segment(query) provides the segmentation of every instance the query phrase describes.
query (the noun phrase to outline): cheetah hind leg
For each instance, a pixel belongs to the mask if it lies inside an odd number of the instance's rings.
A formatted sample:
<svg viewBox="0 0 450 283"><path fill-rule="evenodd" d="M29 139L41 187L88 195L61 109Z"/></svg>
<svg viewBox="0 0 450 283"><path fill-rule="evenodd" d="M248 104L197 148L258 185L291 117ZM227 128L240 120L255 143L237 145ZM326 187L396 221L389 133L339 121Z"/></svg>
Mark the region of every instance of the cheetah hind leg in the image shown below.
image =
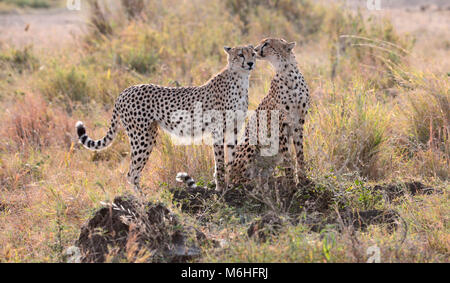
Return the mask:
<svg viewBox="0 0 450 283"><path fill-rule="evenodd" d="M282 126L280 139L279 144L279 149L281 152L283 158L283 162L282 162L286 177L287 178L294 181L294 177L292 165L292 158L289 150L290 140L290 129L288 125L287 124L283 124Z"/></svg>
<svg viewBox="0 0 450 283"><path fill-rule="evenodd" d="M131 148L131 153L130 168L127 174L128 181L132 186L136 193L142 193L140 185L140 180L142 171L144 168L155 144L157 135L157 126L155 122L154 124L146 130L141 129L133 133L133 139L130 138Z"/></svg>

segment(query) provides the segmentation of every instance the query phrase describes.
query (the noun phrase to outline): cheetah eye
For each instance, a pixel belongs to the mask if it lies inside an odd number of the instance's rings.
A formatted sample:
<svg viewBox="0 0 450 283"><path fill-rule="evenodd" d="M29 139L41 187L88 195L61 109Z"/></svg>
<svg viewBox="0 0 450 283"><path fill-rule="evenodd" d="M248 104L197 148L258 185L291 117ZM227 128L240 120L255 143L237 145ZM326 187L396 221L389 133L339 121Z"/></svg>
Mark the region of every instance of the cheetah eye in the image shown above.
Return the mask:
<svg viewBox="0 0 450 283"><path fill-rule="evenodd" d="M257 55L256 54L254 51L252 54L253 57Z"/></svg>
<svg viewBox="0 0 450 283"><path fill-rule="evenodd" d="M239 54L240 57L244 58L244 55L243 54Z"/></svg>

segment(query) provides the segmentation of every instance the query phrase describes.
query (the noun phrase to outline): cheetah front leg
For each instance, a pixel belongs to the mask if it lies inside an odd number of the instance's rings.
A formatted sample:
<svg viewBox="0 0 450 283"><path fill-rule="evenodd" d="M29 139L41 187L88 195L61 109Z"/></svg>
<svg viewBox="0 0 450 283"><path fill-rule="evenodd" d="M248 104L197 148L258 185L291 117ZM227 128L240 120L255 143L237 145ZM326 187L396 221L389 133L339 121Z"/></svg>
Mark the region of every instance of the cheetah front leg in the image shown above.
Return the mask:
<svg viewBox="0 0 450 283"><path fill-rule="evenodd" d="M233 129L234 134L232 135L232 139L231 141L227 141L227 143L225 146L226 151L225 152L226 162L228 163L232 163L235 158L236 149L238 141L237 140L237 131L238 131L236 126L234 126L234 131Z"/></svg>
<svg viewBox="0 0 450 283"><path fill-rule="evenodd" d="M306 179L306 176L304 162L303 140L303 121L305 120L302 120L294 127L293 132L293 141L295 150L296 158L296 172L298 177L298 181L301 182L301 181Z"/></svg>
<svg viewBox="0 0 450 283"><path fill-rule="evenodd" d="M293 180L294 176L292 166L292 159L289 151L290 133L290 127L287 122L283 123L282 122L281 131L280 141L280 146L279 146L283 159L283 165L286 177L289 179Z"/></svg>
<svg viewBox="0 0 450 283"><path fill-rule="evenodd" d="M225 116L225 129L226 137L225 139L226 143L226 147L225 155L227 163L232 163L235 157L235 153L238 142L238 132L245 120L245 114L242 114L242 112L237 111L230 117Z"/></svg>
<svg viewBox="0 0 450 283"><path fill-rule="evenodd" d="M226 187L225 180L225 146L226 148L225 142L224 135L223 131L221 134L216 132L212 132L213 142L214 155L215 165L215 169L214 176L216 183L216 191L221 191Z"/></svg>

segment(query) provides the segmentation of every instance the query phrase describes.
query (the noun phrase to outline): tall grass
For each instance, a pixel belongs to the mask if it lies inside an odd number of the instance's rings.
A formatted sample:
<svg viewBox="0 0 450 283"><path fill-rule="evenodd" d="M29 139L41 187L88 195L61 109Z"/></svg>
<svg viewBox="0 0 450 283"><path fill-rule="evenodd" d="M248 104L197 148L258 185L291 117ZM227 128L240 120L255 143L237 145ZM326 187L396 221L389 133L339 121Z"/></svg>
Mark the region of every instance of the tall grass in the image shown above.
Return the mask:
<svg viewBox="0 0 450 283"><path fill-rule="evenodd" d="M19 99L15 104L8 107L3 115L2 119L5 123L1 130L2 134L1 143L1 151L18 151L22 152L30 148L39 149L56 144L68 148L72 142L71 135L74 120L70 119L64 112L55 107L50 107L43 99L38 96L33 96L27 95Z"/></svg>
<svg viewBox="0 0 450 283"><path fill-rule="evenodd" d="M450 94L448 82L444 76L435 76L431 74L416 73L412 73L404 84L406 91L400 103L401 111L401 119L399 125L402 130L403 141L400 145L407 150L407 154L412 158L417 165L416 172L429 176L437 177L448 181L450 169L450 145L449 141L450 133Z"/></svg>
<svg viewBox="0 0 450 283"><path fill-rule="evenodd" d="M362 80L355 79L353 83L353 89L343 90L339 93L330 90L322 95L330 98L316 97L316 102L312 107L305 134L307 138L305 143L306 153L310 161L312 170L316 172L326 172L331 170L340 173L357 172L366 177L375 178L383 177L385 168L381 167L379 163L382 154L389 145L387 141L388 137L387 128L390 121L390 116L387 110L377 100L370 88L365 87Z"/></svg>
<svg viewBox="0 0 450 283"><path fill-rule="evenodd" d="M366 80L378 88L383 89L389 88L394 86L396 82L392 73L392 67L406 64L409 53L414 44L415 40L412 36L406 35L399 35L395 30L390 20L386 18L379 19L374 17L364 18L360 11L356 13L349 13L338 6L330 7L331 12L327 13L324 26L324 32L330 36L329 46L331 73L331 78L345 79L352 79L346 76L346 74L352 74L346 70L353 69L360 70L360 72L366 76Z"/></svg>

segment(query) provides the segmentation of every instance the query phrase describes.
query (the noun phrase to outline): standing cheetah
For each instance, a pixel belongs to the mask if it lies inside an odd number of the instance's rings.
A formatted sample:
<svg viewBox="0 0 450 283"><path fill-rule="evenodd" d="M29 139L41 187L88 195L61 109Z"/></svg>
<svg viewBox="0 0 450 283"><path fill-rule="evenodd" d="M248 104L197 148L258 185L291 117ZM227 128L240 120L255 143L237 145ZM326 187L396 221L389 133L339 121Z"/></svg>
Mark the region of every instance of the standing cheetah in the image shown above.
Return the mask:
<svg viewBox="0 0 450 283"><path fill-rule="evenodd" d="M215 121L203 123L203 119L192 119L194 115L203 114L209 111L220 113L228 111L241 111L246 113L248 106L248 92L250 71L254 68L256 57L253 47L251 45L242 47L224 47L228 60L228 64L223 70L201 86L189 87L166 87L150 84L137 85L125 89L116 100L109 129L105 137L99 140L93 140L86 135L86 130L82 122L77 122L76 127L80 143L85 147L91 150L101 150L109 146L116 135L120 120L128 135L131 146L131 163L127 177L128 181L136 191L140 191L140 181L141 173L150 155L156 140L158 130L158 126L172 134L193 137L197 134L211 133L213 137L213 143L215 162L216 189L221 191L225 182L225 171L224 160L225 150L224 133L226 126L219 125L220 117Z"/></svg>
<svg viewBox="0 0 450 283"><path fill-rule="evenodd" d="M277 72L271 82L270 90L257 108L253 117L255 123L247 123L243 143L239 144L235 150L233 160L226 165L231 184L243 184L255 178L260 166L272 166L281 159L287 177L293 180L294 176L289 150L290 143L292 139L295 149L298 179L304 179L303 140L303 127L310 102L308 86L298 68L293 50L295 42L289 43L282 39L268 38L263 40L255 49L258 59L268 61ZM261 132L271 128L270 122L275 118L270 115L279 114L278 121L278 127L279 139L278 148L281 154L265 157L260 153L264 147L259 143L252 143L250 137L252 136L261 138ZM189 187L194 188L196 184L191 177L185 173L178 173L177 181L186 183ZM267 116L267 127L260 128L259 122L260 116Z"/></svg>

